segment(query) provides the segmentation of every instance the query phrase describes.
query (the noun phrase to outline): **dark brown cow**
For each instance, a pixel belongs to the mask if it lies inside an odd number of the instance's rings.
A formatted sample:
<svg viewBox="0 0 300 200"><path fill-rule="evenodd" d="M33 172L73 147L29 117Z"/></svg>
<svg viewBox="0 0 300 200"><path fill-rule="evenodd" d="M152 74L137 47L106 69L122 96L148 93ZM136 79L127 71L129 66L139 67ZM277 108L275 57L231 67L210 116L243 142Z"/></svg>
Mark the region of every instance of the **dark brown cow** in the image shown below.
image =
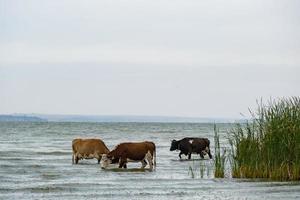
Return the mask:
<svg viewBox="0 0 300 200"><path fill-rule="evenodd" d="M72 158L72 162L73 164L75 159L75 163L78 164L79 159L91 159L95 158L98 160L98 164L99 164L102 156L102 154L106 154L109 153L109 149L108 149L103 141L99 139L74 139L72 142L72 147L73 153Z"/></svg>
<svg viewBox="0 0 300 200"><path fill-rule="evenodd" d="M212 156L210 150L210 141L206 138L194 138L190 137L188 138L184 138L180 140L176 141L177 140L172 140L170 151L179 150L180 150L179 156L181 160L181 155L184 154L184 155L188 155L188 159L191 159L191 154L193 153L200 154L200 157L203 158L205 154L208 154L210 159L212 159Z"/></svg>
<svg viewBox="0 0 300 200"><path fill-rule="evenodd" d="M151 170L152 168L153 170L153 163L155 168L156 164L156 148L154 143L152 142L144 141L146 142L130 143L122 143L116 146L115 149L110 152L106 155L102 155L101 166L103 168L107 168L109 164L119 162L119 168L127 168L127 162L133 161L141 161L142 163L142 169L143 167L144 169L147 164L146 159L148 162Z"/></svg>

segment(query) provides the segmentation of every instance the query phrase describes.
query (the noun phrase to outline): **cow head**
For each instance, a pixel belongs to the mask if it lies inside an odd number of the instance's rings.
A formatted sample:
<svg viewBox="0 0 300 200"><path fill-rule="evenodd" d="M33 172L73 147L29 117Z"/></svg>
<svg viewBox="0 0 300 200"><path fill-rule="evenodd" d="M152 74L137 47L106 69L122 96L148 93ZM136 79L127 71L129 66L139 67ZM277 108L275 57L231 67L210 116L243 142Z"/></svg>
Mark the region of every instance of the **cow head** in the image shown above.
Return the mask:
<svg viewBox="0 0 300 200"><path fill-rule="evenodd" d="M101 159L100 164L102 169L106 169L112 162L112 157L106 154L103 154Z"/></svg>
<svg viewBox="0 0 300 200"><path fill-rule="evenodd" d="M173 151L178 149L178 141L174 140L172 140L171 143L170 151Z"/></svg>

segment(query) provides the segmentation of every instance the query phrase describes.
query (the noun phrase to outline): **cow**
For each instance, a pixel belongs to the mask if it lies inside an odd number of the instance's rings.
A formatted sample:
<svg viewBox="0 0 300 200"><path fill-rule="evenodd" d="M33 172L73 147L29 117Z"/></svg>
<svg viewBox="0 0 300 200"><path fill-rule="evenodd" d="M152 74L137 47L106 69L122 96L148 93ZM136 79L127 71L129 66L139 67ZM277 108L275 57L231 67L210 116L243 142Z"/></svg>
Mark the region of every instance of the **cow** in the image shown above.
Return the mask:
<svg viewBox="0 0 300 200"><path fill-rule="evenodd" d="M72 151L73 149L72 161L73 165L75 159L75 163L78 164L79 159L91 159L96 158L98 161L98 165L100 162L101 158L103 154L108 154L109 152L109 150L105 144L101 139L83 139L77 138L79 139L74 139L72 142Z"/></svg>
<svg viewBox="0 0 300 200"><path fill-rule="evenodd" d="M146 167L147 163L146 161L148 161L150 169L153 170L153 164L155 168L156 164L156 148L154 143L152 142L147 141L143 142L137 142L133 143L133 142L122 143L118 144L115 148L106 155L105 154L102 156L101 163L101 168L103 169L107 168L109 164L115 163L119 163L119 168L127 168L127 162L139 162L139 160L142 164L142 169Z"/></svg>
<svg viewBox="0 0 300 200"><path fill-rule="evenodd" d="M180 150L179 157L181 160L181 155L184 154L184 155L188 155L188 159L191 159L191 154L193 153L200 154L200 156L203 160L205 154L208 154L210 159L212 159L212 156L210 150L210 141L206 138L197 138L187 137L177 141L176 140L172 140L171 144L170 151L179 150Z"/></svg>

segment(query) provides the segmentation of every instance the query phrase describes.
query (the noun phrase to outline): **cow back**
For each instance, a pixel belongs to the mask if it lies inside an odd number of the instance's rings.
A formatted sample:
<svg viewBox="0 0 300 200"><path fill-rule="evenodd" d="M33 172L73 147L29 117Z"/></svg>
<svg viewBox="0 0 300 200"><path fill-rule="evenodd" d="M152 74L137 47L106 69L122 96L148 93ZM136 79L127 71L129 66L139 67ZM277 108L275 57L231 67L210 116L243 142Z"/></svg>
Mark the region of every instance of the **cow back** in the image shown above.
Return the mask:
<svg viewBox="0 0 300 200"><path fill-rule="evenodd" d="M149 150L152 156L155 150L155 144L152 142L145 141L147 142L128 143L123 143L119 144L116 148L109 153L109 155L115 158L127 158L133 160L140 160L144 159L145 155Z"/></svg>
<svg viewBox="0 0 300 200"><path fill-rule="evenodd" d="M90 154L106 154L110 152L102 140L98 139L74 139L72 142L73 153L85 154L89 155Z"/></svg>
<svg viewBox="0 0 300 200"><path fill-rule="evenodd" d="M208 139L206 138L200 138L186 137L188 138L183 138L183 139L179 141L178 145L178 149L181 151L186 154L189 153L199 153L203 151L206 147L209 147L209 143L210 143Z"/></svg>

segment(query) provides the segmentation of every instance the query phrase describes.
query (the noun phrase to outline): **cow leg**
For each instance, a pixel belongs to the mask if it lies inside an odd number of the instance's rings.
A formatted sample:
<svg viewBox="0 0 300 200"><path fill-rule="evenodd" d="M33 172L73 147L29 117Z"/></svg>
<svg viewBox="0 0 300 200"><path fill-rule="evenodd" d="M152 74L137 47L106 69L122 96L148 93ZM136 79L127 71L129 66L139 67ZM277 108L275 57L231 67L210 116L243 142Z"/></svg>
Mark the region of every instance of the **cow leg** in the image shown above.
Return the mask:
<svg viewBox="0 0 300 200"><path fill-rule="evenodd" d="M125 158L121 158L119 162L119 168L124 168L122 167L127 168L126 161L127 163L127 159Z"/></svg>
<svg viewBox="0 0 300 200"><path fill-rule="evenodd" d="M200 155L200 156L203 160L204 158L204 156L201 150Z"/></svg>
<svg viewBox="0 0 300 200"><path fill-rule="evenodd" d="M146 167L147 163L145 160L142 160L141 163L142 163L142 167L140 168L144 169Z"/></svg>
<svg viewBox="0 0 300 200"><path fill-rule="evenodd" d="M151 170L153 169L153 157L149 151L148 151L146 155L145 154L145 158L148 162Z"/></svg>
<svg viewBox="0 0 300 200"><path fill-rule="evenodd" d="M149 163L150 170L154 169L153 168L153 164L152 157L150 158L149 156L147 159Z"/></svg>
<svg viewBox="0 0 300 200"><path fill-rule="evenodd" d="M122 168L124 164L124 163L120 161L119 164L119 168Z"/></svg>
<svg viewBox="0 0 300 200"><path fill-rule="evenodd" d="M78 164L79 159L77 155L75 158L75 164Z"/></svg>
<svg viewBox="0 0 300 200"><path fill-rule="evenodd" d="M179 154L179 158L182 159L181 155L184 153L180 152Z"/></svg>
<svg viewBox="0 0 300 200"><path fill-rule="evenodd" d="M97 156L98 163L99 165L102 157L100 154L99 156Z"/></svg>
<svg viewBox="0 0 300 200"><path fill-rule="evenodd" d="M191 153L188 153L188 158L190 161L191 157Z"/></svg>
<svg viewBox="0 0 300 200"><path fill-rule="evenodd" d="M212 156L210 151L209 149L208 154L210 159L212 159Z"/></svg>
<svg viewBox="0 0 300 200"><path fill-rule="evenodd" d="M73 152L72 157L72 164L74 164L74 156L75 156Z"/></svg>

